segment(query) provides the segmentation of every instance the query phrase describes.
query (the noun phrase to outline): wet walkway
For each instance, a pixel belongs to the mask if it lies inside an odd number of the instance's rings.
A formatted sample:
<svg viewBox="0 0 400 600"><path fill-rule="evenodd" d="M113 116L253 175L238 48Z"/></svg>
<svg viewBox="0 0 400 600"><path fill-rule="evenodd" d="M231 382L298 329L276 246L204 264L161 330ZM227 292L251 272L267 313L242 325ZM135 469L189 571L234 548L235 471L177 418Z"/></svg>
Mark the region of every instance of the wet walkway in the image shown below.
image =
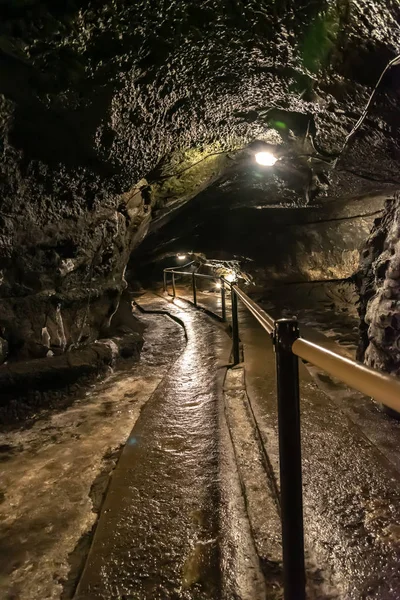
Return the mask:
<svg viewBox="0 0 400 600"><path fill-rule="evenodd" d="M124 367L82 393L68 409L43 411L29 427L22 426L0 435L0 598L7 600L67 600L71 598L82 569L110 472L114 467L120 451L140 414L142 408L152 395L171 366L185 349L186 344L182 327L167 317L155 315L140 315L136 310L136 314L146 326L145 343L138 363L125 362Z"/></svg>
<svg viewBox="0 0 400 600"><path fill-rule="evenodd" d="M398 567L400 560L400 464L399 459L400 437L400 423L381 413L370 399L325 377L319 386L312 374L300 360L303 468L305 530L308 559L325 571L322 578L333 583L334 587L325 586L324 597L337 597L351 599L395 600L400 598L400 573ZM239 304L240 335L243 347L246 390L249 404L257 422L264 447L271 465L275 482L279 487L279 465L274 354L271 340L252 316ZM206 294L201 301L208 310L212 310L213 294ZM322 333L315 332L314 339L322 340ZM218 314L218 297L214 296L215 309ZM332 340L325 340L326 345L333 346Z"/></svg>
<svg viewBox="0 0 400 600"><path fill-rule="evenodd" d="M276 497L278 482L278 446L274 357L271 340L249 313L240 308L240 331L245 363L227 372L231 343L225 326L181 300L146 294L136 300L146 312L141 317L148 325L142 359L131 372L116 372L68 409L43 415L30 429L10 432L3 437L1 532L0 591L7 600L71 599L78 581L75 599L173 600L277 600L281 598L280 528ZM300 364L301 380L305 527L310 598L327 598L391 600L400 599L400 502L400 424L379 412L369 399L339 387L330 380L319 381L328 388L326 395L316 381L320 375ZM107 494L83 574L79 579L85 555L83 540L88 542L108 476L126 439ZM209 310L221 309L218 294L199 294L199 303ZM98 486L101 494L96 506L95 496Z"/></svg>
<svg viewBox="0 0 400 600"><path fill-rule="evenodd" d="M75 597L80 600L103 598L149 599L215 599L220 597L221 573L218 538L219 528L219 427L222 387L232 344L225 330L201 312L188 307L184 302L172 304L151 295L139 297L138 304L149 311L166 310L184 322L187 335L187 345L142 411L123 451L110 485L87 564Z"/></svg>

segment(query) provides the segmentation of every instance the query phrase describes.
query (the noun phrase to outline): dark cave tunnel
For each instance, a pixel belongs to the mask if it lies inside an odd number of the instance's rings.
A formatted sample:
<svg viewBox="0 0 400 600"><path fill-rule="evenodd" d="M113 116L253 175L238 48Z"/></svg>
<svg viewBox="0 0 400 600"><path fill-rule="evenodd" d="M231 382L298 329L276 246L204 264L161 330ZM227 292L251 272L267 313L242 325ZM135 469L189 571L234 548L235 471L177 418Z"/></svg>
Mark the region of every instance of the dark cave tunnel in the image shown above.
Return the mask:
<svg viewBox="0 0 400 600"><path fill-rule="evenodd" d="M397 372L399 361L396 339L397 249L399 129L399 70L396 59L399 9L395 3L361 2L213 2L104 2L97 4L77 0L56 4L32 0L15 3L5 0L0 5L0 121L1 137L0 334L2 362L57 356L110 335L110 324L128 280L131 285L160 281L162 268L179 252L199 252L212 259L241 261L259 297L273 295L280 303L287 289L298 289L300 304L313 297L312 286L325 289L315 295L354 313L358 305L361 332L360 357L386 371ZM273 152L279 161L269 169L256 164L253 156L264 149Z"/></svg>

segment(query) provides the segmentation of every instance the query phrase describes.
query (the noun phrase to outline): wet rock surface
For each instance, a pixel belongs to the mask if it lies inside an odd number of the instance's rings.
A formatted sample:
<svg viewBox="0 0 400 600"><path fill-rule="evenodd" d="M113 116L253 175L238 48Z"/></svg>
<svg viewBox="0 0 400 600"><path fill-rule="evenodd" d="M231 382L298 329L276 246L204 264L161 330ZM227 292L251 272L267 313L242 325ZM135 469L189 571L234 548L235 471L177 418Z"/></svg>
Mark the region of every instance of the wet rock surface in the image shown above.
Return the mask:
<svg viewBox="0 0 400 600"><path fill-rule="evenodd" d="M97 342L93 344L59 356L14 363L0 367L0 385L2 390L0 404L0 424L9 424L28 419L46 406L63 405L62 396L66 402L66 395L73 395L77 385L83 386L89 381L104 375L108 369L114 367L118 358L138 360L143 343L143 337L137 333L132 333L119 338Z"/></svg>
<svg viewBox="0 0 400 600"><path fill-rule="evenodd" d="M0 367L0 386L2 391L0 401L0 423L9 425L25 420L31 421L45 407L67 407L86 385L103 376L122 361L128 359L138 360L143 344L143 335L144 326L132 313L131 296L125 291L122 295L117 308L109 320L107 326L102 329L103 338L82 346L78 344L65 349L51 345L51 338L46 327L42 330L46 333L46 346L43 346L42 358L20 361L13 357ZM8 343L3 339L2 350L8 352ZM9 358L6 353L3 358Z"/></svg>
<svg viewBox="0 0 400 600"><path fill-rule="evenodd" d="M110 473L114 467L121 447L125 442L142 408L154 392L165 374L186 346L182 327L166 317L154 315L150 318L137 313L137 317L147 326L144 346L139 363L125 361L125 369L113 372L104 382L92 386L90 390L78 397L68 409L43 412L32 425L0 434L0 596L5 599L40 600L47 598L68 600L73 595L85 561Z"/></svg>
<svg viewBox="0 0 400 600"><path fill-rule="evenodd" d="M257 435L254 419L246 392L244 377L244 369L240 366L228 371L224 386L224 394L227 418L235 451L235 454L257 554L259 558L268 589L268 598L280 597L283 584L282 563L281 526L279 508L276 495L276 482Z"/></svg>
<svg viewBox="0 0 400 600"><path fill-rule="evenodd" d="M375 220L374 227L362 251L360 259L360 266L356 278L361 300L359 312L361 319L360 329L361 335L358 354L370 366L395 375L399 374L400 353L399 344L399 291L398 278L400 271L399 229L400 221L400 199L396 195L396 199L387 200L384 214L379 218Z"/></svg>

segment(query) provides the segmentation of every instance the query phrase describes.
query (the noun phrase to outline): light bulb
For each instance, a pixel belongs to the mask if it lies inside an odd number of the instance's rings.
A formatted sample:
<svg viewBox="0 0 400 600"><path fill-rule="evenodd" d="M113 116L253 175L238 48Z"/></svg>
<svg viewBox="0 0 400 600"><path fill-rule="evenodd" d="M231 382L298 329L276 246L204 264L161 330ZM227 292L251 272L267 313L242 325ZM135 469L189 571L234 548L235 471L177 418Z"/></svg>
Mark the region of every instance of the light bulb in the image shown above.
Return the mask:
<svg viewBox="0 0 400 600"><path fill-rule="evenodd" d="M178 254L177 256L178 260L184 260L186 259L186 255L184 254Z"/></svg>
<svg viewBox="0 0 400 600"><path fill-rule="evenodd" d="M255 158L257 163L263 166L272 166L276 163L277 159L272 153L263 151L265 152L262 152L256 153Z"/></svg>

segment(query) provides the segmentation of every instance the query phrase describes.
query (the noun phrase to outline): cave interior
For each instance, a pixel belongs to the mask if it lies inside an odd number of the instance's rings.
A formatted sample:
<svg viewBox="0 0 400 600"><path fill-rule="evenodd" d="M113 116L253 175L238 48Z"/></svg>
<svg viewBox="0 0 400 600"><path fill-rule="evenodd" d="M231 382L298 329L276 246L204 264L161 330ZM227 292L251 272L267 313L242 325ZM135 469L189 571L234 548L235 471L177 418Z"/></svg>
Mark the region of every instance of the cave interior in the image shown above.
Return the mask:
<svg viewBox="0 0 400 600"><path fill-rule="evenodd" d="M0 128L1 132L0 279L0 360L6 363L55 357L124 332L121 321L126 290L160 284L163 267L177 265L177 254L184 253L228 264L234 261L245 277L247 291L259 299L292 309L329 307L354 317L359 325L358 358L384 371L396 373L400 365L397 343L400 325L398 306L400 269L399 228L399 115L400 71L398 53L399 8L396 2L299 0L171 2L125 1L94 3L78 0L53 3L42 0L3 1L0 5ZM271 152L277 161L270 167L256 163L256 153ZM131 321L129 329L139 336L139 327Z"/></svg>
<svg viewBox="0 0 400 600"><path fill-rule="evenodd" d="M218 598L222 564L230 576L259 579L261 592L225 595L230 598L265 598L265 581L282 599L279 462L274 350L270 339L246 321L240 350L251 359L232 361L230 327L163 294L163 269L184 267L202 274L232 276L249 296L274 316L293 316L342 346L343 354L389 375L400 376L400 2L391 0L0 0L0 415L1 511L0 594L23 599L97 597ZM305 566L321 589L335 570L344 595L315 595L308 598L399 598L399 472L399 413L388 413L366 396L358 396L296 359L293 382L300 364L302 398L303 485L308 548L324 559ZM219 289L206 279L198 283L199 295L217 300ZM221 515L230 502L227 539L219 539ZM90 564L99 567L100 588L91 577ZM190 279L179 281L181 292L190 294ZM244 564L242 573L231 566L236 559ZM93 553L97 547L105 556L103 564Z"/></svg>

